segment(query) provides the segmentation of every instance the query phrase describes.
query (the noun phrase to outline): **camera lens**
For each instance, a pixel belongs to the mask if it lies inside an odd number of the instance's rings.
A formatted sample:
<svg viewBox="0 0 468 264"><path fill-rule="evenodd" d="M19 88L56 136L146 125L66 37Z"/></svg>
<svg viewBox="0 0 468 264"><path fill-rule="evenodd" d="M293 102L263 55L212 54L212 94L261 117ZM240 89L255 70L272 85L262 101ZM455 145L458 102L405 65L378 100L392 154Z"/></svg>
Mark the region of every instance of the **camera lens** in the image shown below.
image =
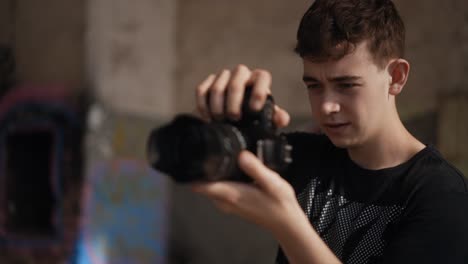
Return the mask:
<svg viewBox="0 0 468 264"><path fill-rule="evenodd" d="M242 175L237 167L237 157L240 151L246 148L246 142L241 132L235 127L228 124L220 123L209 124L197 118L187 115L179 115L171 123L156 130L151 133L148 143L147 156L152 167L171 176L177 182L207 181L230 180L241 180Z"/></svg>

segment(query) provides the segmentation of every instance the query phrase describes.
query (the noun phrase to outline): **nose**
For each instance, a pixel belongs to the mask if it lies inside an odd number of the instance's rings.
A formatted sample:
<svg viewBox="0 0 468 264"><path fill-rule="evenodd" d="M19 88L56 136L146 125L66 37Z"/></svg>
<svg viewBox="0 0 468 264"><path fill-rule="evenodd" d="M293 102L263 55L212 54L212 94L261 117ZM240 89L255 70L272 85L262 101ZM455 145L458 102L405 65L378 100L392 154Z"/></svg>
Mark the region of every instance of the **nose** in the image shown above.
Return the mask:
<svg viewBox="0 0 468 264"><path fill-rule="evenodd" d="M339 101L333 95L329 94L328 95L324 95L323 99L321 103L321 110L324 114L328 115L339 112L341 108Z"/></svg>

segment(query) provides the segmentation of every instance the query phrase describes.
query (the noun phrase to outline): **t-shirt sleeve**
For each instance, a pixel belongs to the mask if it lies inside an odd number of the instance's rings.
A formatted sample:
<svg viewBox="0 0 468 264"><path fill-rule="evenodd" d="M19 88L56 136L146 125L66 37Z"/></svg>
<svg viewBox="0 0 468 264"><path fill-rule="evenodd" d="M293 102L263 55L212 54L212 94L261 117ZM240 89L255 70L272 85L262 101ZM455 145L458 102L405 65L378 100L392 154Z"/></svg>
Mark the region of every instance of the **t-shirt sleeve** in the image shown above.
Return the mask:
<svg viewBox="0 0 468 264"><path fill-rule="evenodd" d="M382 257L382 263L388 264L393 263L426 263L424 264L439 263L464 264L468 263L468 193L464 192L446 192L448 193L435 194L419 201L417 206L402 220L397 229L396 234L392 234L392 238L386 248Z"/></svg>

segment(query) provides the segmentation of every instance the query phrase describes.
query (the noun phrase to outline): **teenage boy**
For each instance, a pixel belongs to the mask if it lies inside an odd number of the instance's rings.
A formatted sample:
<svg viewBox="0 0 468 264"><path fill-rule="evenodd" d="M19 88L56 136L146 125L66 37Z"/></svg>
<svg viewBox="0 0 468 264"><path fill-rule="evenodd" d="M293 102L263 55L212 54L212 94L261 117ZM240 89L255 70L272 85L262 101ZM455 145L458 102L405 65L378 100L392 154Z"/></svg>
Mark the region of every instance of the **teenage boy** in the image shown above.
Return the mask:
<svg viewBox="0 0 468 264"><path fill-rule="evenodd" d="M270 231L278 241L281 247L277 259L278 263L389 263L468 263L468 199L467 184L462 174L447 162L433 146L426 146L411 135L404 127L399 117L395 101L405 85L410 71L410 63L403 58L405 33L404 25L393 3L388 0L316 0L305 14L299 26L296 51L303 60L303 78L308 94L313 117L324 134L294 133L286 135L293 148L293 163L284 175L279 175L266 167L252 153L245 151L239 155L239 167L254 180L255 184L245 184L233 182L219 182L194 185L194 191L207 196L222 210L247 219ZM251 70L241 64L235 69L208 76L197 88L197 109L207 120L226 116L233 119L240 118L240 107L246 86L253 86L253 94L249 104L254 109L259 110L270 92L271 76L266 70ZM289 114L276 105L275 122L281 128L289 123ZM207 103L207 93L211 94Z"/></svg>

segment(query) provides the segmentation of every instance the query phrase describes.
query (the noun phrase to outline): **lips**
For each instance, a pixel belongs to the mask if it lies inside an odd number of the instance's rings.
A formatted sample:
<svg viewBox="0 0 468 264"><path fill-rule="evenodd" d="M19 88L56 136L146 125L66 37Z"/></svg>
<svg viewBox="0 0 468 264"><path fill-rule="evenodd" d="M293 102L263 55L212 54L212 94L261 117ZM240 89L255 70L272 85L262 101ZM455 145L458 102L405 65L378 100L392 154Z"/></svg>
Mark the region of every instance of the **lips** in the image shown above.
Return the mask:
<svg viewBox="0 0 468 264"><path fill-rule="evenodd" d="M326 122L325 127L336 128L348 125L351 123L348 122L345 122L341 123L327 123Z"/></svg>
<svg viewBox="0 0 468 264"><path fill-rule="evenodd" d="M329 132L330 133L334 133L334 134L338 133L342 133L351 123L347 122L344 122L340 123L326 123L324 124L325 130Z"/></svg>

